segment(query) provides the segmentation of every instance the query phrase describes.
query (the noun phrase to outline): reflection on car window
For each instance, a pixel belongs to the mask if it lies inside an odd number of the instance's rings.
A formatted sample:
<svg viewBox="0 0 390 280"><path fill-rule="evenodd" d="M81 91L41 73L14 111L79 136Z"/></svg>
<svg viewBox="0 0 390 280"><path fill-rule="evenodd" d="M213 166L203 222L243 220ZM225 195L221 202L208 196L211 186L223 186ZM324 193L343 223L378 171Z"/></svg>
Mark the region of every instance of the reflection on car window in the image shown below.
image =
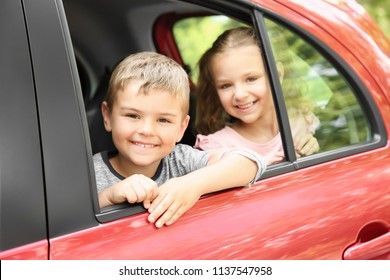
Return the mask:
<svg viewBox="0 0 390 280"><path fill-rule="evenodd" d="M274 53L275 61L283 60L287 57L291 60L289 64L285 66L284 77L282 84L282 88L286 104L290 119L292 114L297 113L296 109L298 105L294 96L296 90L302 93L307 103L307 107L312 109L316 117L318 117L318 122L313 121L313 128L320 147L320 151L326 151L372 140L372 136L367 118L363 109L360 105L350 85L344 76L318 51L312 46L296 34L281 26L276 24L272 21L267 19L266 23L271 44Z"/></svg>

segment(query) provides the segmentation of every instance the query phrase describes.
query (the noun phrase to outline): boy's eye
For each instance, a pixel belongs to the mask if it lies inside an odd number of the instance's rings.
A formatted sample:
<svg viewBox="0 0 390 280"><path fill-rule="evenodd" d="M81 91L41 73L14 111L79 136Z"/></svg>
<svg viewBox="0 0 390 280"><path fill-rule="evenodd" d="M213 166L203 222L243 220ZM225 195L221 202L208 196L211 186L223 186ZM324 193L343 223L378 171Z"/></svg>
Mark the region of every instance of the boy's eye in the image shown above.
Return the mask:
<svg viewBox="0 0 390 280"><path fill-rule="evenodd" d="M171 123L171 121L165 118L161 118L157 120L159 121L157 122L164 123Z"/></svg>
<svg viewBox="0 0 390 280"><path fill-rule="evenodd" d="M127 114L126 116L129 118L137 119L140 117L136 114Z"/></svg>

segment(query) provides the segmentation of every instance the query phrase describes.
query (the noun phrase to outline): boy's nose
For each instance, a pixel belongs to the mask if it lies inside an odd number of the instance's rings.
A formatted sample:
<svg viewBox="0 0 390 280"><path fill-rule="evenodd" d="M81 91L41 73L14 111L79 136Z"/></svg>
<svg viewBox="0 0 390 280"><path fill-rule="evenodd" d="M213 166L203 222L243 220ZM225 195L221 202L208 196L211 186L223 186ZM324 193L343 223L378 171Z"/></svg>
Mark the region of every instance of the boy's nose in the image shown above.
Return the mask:
<svg viewBox="0 0 390 280"><path fill-rule="evenodd" d="M140 126L138 130L139 133L143 135L148 135L146 136L153 135L155 132L155 122L154 122L150 120L144 120Z"/></svg>

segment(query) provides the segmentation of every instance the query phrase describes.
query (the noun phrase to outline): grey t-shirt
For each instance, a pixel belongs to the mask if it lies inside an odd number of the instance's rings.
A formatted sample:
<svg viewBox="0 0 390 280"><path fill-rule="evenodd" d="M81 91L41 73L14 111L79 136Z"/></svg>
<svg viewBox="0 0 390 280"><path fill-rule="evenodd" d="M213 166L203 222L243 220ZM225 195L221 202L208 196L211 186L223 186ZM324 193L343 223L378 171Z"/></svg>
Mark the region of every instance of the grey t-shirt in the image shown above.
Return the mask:
<svg viewBox="0 0 390 280"><path fill-rule="evenodd" d="M210 151L203 151L195 149L188 145L181 144L177 144L172 152L166 157L162 159L155 175L151 179L155 181L159 186L172 178L182 176L206 166L208 161ZM117 154L117 151L111 152L106 151L94 155L93 158L98 192L100 192L114 184L122 181L125 177L116 172L110 163L109 158Z"/></svg>

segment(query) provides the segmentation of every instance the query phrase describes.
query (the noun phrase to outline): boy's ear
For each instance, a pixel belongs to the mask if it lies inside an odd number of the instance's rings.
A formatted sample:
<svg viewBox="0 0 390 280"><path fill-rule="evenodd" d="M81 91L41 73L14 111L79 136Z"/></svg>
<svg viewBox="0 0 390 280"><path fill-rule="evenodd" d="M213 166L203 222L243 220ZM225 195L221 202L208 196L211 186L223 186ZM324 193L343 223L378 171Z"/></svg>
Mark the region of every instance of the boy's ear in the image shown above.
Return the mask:
<svg viewBox="0 0 390 280"><path fill-rule="evenodd" d="M111 132L112 129L111 126L110 116L111 114L110 110L106 101L103 101L101 107L102 114L105 128L107 132Z"/></svg>
<svg viewBox="0 0 390 280"><path fill-rule="evenodd" d="M281 62L277 62L276 65L279 76L280 81L282 84L284 77L284 67L282 63Z"/></svg>
<svg viewBox="0 0 390 280"><path fill-rule="evenodd" d="M180 142L189 124L190 116L188 115L186 115L181 124L180 130L178 134L177 133L177 137L176 142Z"/></svg>

